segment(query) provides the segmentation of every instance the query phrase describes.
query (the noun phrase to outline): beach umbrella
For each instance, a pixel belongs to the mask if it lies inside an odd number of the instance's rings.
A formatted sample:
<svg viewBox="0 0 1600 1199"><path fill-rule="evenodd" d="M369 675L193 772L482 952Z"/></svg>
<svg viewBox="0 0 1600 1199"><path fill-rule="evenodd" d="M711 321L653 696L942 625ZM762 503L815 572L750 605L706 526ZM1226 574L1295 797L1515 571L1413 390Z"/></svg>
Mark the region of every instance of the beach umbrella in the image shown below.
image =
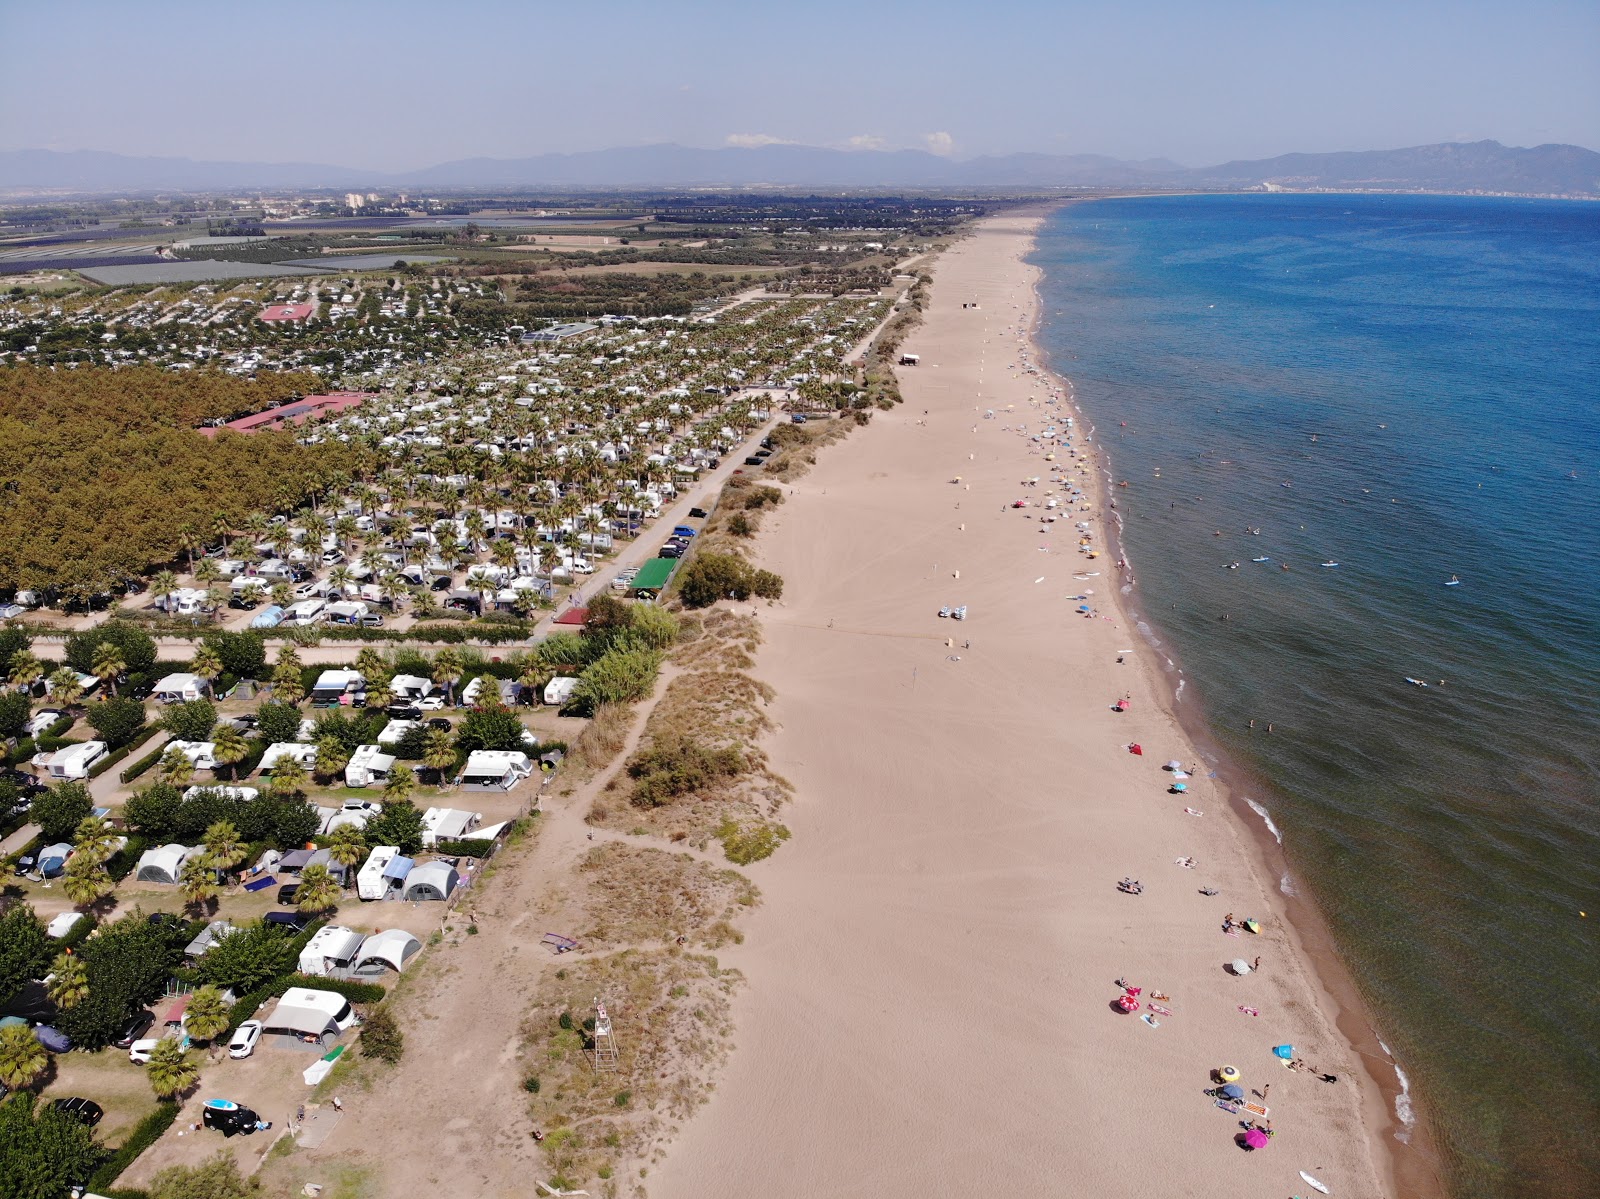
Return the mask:
<svg viewBox="0 0 1600 1199"><path fill-rule="evenodd" d="M1218 1077L1225 1083L1236 1083L1240 1081L1241 1075L1238 1069L1231 1065L1224 1065L1218 1068Z"/></svg>
<svg viewBox="0 0 1600 1199"><path fill-rule="evenodd" d="M1251 967L1249 963L1242 958L1232 960L1230 968L1235 975L1242 976L1246 975L1251 971Z"/></svg>
<svg viewBox="0 0 1600 1199"><path fill-rule="evenodd" d="M1136 742L1128 746L1128 751L1132 754L1143 756L1142 746Z"/></svg>
<svg viewBox="0 0 1600 1199"><path fill-rule="evenodd" d="M1235 1084L1228 1084L1220 1089L1220 1094L1225 1098L1235 1100L1243 1098L1244 1094L1243 1088Z"/></svg>
<svg viewBox="0 0 1600 1199"><path fill-rule="evenodd" d="M1182 768L1182 762L1178 760L1172 760L1167 763L1165 767L1167 770L1176 771Z"/></svg>
<svg viewBox="0 0 1600 1199"><path fill-rule="evenodd" d="M1243 923L1244 928L1253 933L1260 933L1260 925L1258 921L1253 918L1248 918Z"/></svg>
<svg viewBox="0 0 1600 1199"><path fill-rule="evenodd" d="M1170 790L1175 793L1181 793L1186 792L1186 784L1181 782L1173 784Z"/></svg>
<svg viewBox="0 0 1600 1199"><path fill-rule="evenodd" d="M1259 1129L1253 1128L1245 1133L1245 1145L1252 1150L1264 1148L1268 1143L1269 1139L1266 1133Z"/></svg>
<svg viewBox="0 0 1600 1199"><path fill-rule="evenodd" d="M1276 1057L1285 1060L1292 1060L1294 1053L1292 1045L1285 1044L1274 1047L1272 1051Z"/></svg>

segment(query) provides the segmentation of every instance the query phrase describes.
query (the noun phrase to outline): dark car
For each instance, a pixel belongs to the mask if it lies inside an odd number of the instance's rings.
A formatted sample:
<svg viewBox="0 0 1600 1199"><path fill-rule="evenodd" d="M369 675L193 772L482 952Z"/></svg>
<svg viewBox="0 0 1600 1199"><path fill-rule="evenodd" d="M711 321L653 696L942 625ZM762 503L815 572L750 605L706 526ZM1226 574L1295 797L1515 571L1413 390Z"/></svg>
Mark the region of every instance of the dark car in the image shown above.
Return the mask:
<svg viewBox="0 0 1600 1199"><path fill-rule="evenodd" d="M419 720L422 715L421 709L413 704L406 702L397 702L389 706L386 710L386 714L394 719L413 720Z"/></svg>
<svg viewBox="0 0 1600 1199"><path fill-rule="evenodd" d="M689 516L692 518L698 518L702 519L706 518L708 514L706 510L698 507L690 508Z"/></svg>
<svg viewBox="0 0 1600 1199"><path fill-rule="evenodd" d="M212 1101L203 1106L202 1121L204 1128L221 1130L226 1138L240 1133L249 1134L256 1132L261 1120L254 1110L240 1105L224 1108L214 1105L223 1101Z"/></svg>
<svg viewBox="0 0 1600 1199"><path fill-rule="evenodd" d="M769 449L758 450L754 457L762 461L771 456L773 451Z"/></svg>
<svg viewBox="0 0 1600 1199"><path fill-rule="evenodd" d="M309 914L300 912L284 912L272 911L267 913L262 917L263 923L283 926L292 930L297 933L301 932L313 922L314 917Z"/></svg>
<svg viewBox="0 0 1600 1199"><path fill-rule="evenodd" d="M297 896L300 889L300 883L290 883L279 886L276 895L276 903L283 906L294 906L297 902Z"/></svg>
<svg viewBox="0 0 1600 1199"><path fill-rule="evenodd" d="M79 1121L89 1127L93 1127L100 1122L104 1114L102 1107L96 1102L80 1097L69 1097L55 1100L52 1106L58 1111Z"/></svg>
<svg viewBox="0 0 1600 1199"><path fill-rule="evenodd" d="M675 559L681 557L683 552L681 547L669 544L662 547L658 553L657 557Z"/></svg>
<svg viewBox="0 0 1600 1199"><path fill-rule="evenodd" d="M154 1015L148 1011L141 1010L135 1014L123 1028L121 1034L112 1042L116 1048L127 1049L137 1040L141 1039L154 1022Z"/></svg>
<svg viewBox="0 0 1600 1199"><path fill-rule="evenodd" d="M439 717L429 719L426 723L426 727L430 729L447 731L451 729L451 722L447 719Z"/></svg>
<svg viewBox="0 0 1600 1199"><path fill-rule="evenodd" d="M453 585L453 579L449 576L439 576L434 578L430 586L430 590L434 592L440 592L452 590Z"/></svg>
<svg viewBox="0 0 1600 1199"><path fill-rule="evenodd" d="M759 444L761 448L769 450L774 449L774 444L771 437L767 436L762 438Z"/></svg>
<svg viewBox="0 0 1600 1199"><path fill-rule="evenodd" d="M744 461L745 466L761 466L763 462L763 458L756 456L749 456Z"/></svg>
<svg viewBox="0 0 1600 1199"><path fill-rule="evenodd" d="M230 609L241 610L252 610L258 606L259 601L245 599L242 595L234 595L229 601L228 605Z"/></svg>

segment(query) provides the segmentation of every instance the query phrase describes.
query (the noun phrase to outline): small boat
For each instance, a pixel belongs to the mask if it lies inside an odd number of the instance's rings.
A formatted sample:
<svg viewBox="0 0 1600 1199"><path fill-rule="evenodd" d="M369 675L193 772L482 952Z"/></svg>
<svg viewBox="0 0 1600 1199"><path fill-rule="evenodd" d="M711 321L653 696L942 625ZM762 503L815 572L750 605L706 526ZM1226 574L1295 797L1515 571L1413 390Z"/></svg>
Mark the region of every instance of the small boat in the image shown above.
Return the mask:
<svg viewBox="0 0 1600 1199"><path fill-rule="evenodd" d="M1261 556L1250 559L1253 563L1262 563L1270 561L1270 556Z"/></svg>
<svg viewBox="0 0 1600 1199"><path fill-rule="evenodd" d="M1336 568L1340 566L1339 562L1332 560L1321 562L1320 566L1324 568Z"/></svg>
<svg viewBox="0 0 1600 1199"><path fill-rule="evenodd" d="M1405 681L1412 685L1425 688L1429 686L1427 682L1423 680L1409 676L1405 676Z"/></svg>

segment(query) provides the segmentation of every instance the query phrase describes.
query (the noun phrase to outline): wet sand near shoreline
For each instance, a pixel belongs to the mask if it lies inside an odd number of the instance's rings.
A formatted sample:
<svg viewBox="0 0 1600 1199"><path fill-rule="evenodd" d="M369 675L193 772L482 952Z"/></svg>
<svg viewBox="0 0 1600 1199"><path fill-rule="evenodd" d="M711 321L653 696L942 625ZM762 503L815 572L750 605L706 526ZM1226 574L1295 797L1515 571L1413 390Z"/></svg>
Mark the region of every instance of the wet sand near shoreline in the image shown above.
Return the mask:
<svg viewBox="0 0 1600 1199"><path fill-rule="evenodd" d="M750 872L765 893L742 946L721 955L751 983L735 1007L738 1048L712 1099L644 1183L660 1199L748 1196L1015 1194L1309 1196L1304 1169L1342 1197L1388 1194L1382 1099L1327 1014L1333 1008L1283 922L1250 836L1202 765L1180 796L1161 764L1201 759L1164 704L1164 682L1117 606L1115 558L1082 556L1073 522L1087 520L1094 544L1106 545L1101 513L1072 503L1041 524L1051 465L1064 465L1097 506L1096 467L1027 440L1060 420L1042 410L1051 384L1026 372L1035 270L1023 263L1036 220L1011 215L988 220L938 261L928 318L903 347L923 362L901 372L906 403L822 454L757 539L761 562L786 578L785 600L761 611L766 637L755 672L776 688L773 764L799 788L787 818L795 838ZM1204 1093L1222 1064L1238 1066L1247 1093L1267 1087L1274 1138L1251 1154L1234 1143L1243 1126ZM1169 996L1151 1025L1117 1010L1118 979ZM1284 1043L1337 1083L1283 1068L1271 1048ZM1226 914L1260 919L1261 934L1225 935ZM1235 978L1225 964L1260 956L1261 971ZM966 622L938 619L941 605L968 605ZM1124 876L1142 880L1142 895L1117 891Z"/></svg>

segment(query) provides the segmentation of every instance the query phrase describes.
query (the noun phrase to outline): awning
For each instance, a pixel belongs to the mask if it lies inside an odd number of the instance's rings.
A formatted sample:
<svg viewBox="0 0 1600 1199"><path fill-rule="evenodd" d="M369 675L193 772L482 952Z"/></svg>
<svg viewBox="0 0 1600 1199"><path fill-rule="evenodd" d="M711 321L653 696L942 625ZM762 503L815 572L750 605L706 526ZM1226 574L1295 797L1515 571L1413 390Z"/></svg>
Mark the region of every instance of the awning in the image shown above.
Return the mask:
<svg viewBox="0 0 1600 1199"><path fill-rule="evenodd" d="M382 877L386 879L401 880L407 876L415 864L413 859L401 856L395 856L384 869Z"/></svg>

